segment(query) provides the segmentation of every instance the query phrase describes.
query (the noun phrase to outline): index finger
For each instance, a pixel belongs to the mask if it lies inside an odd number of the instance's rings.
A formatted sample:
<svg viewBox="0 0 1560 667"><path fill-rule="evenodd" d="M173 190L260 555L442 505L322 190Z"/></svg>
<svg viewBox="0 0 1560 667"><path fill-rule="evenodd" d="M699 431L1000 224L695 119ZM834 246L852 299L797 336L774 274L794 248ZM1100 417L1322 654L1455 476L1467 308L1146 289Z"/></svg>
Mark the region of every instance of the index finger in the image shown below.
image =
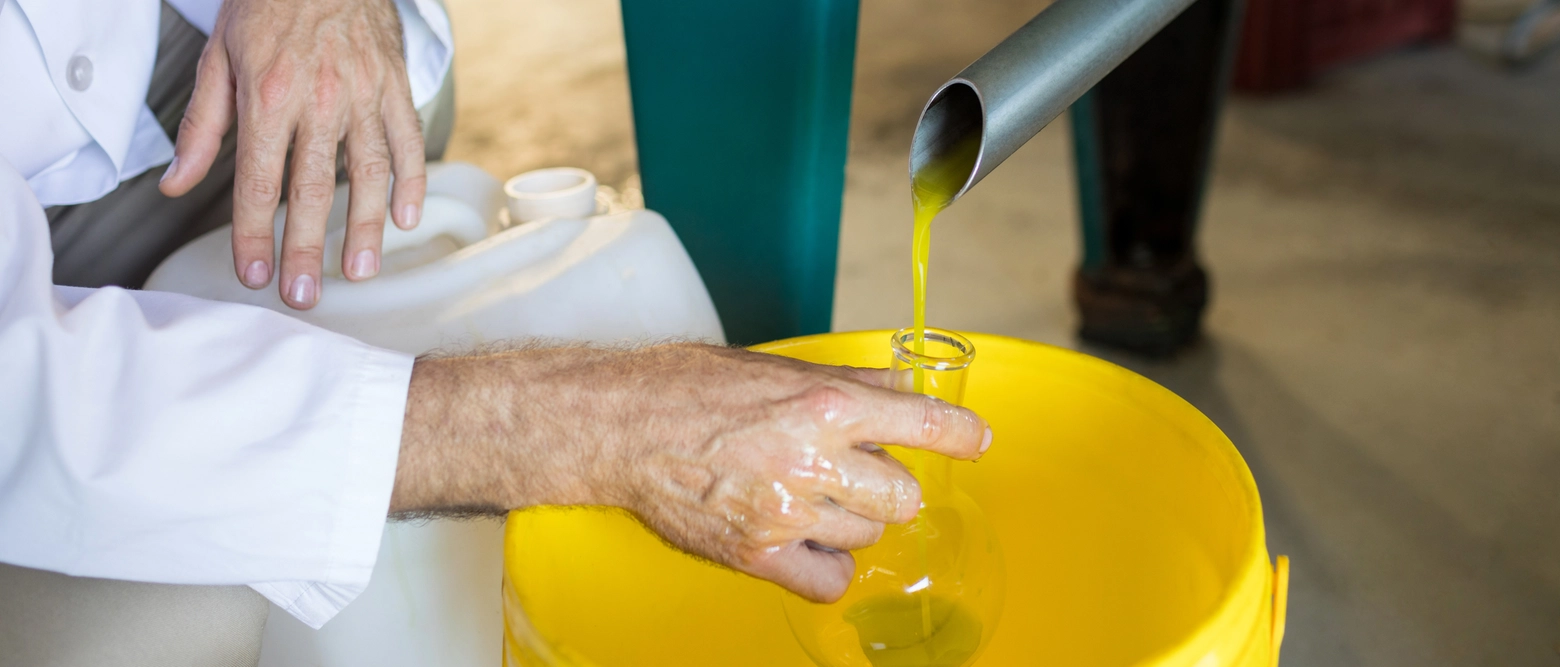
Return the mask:
<svg viewBox="0 0 1560 667"><path fill-rule="evenodd" d="M204 179L220 151L223 138L234 119L236 94L231 81L230 67L224 42L219 38L209 41L200 58L192 94L176 135L175 156L158 185L164 195L174 198L186 194Z"/></svg>
<svg viewBox="0 0 1560 667"><path fill-rule="evenodd" d="M970 410L930 396L892 391L878 387L860 386L860 416L847 426L847 435L856 441L896 445L935 452L957 459L972 460L980 457L991 444L992 432L986 421Z"/></svg>

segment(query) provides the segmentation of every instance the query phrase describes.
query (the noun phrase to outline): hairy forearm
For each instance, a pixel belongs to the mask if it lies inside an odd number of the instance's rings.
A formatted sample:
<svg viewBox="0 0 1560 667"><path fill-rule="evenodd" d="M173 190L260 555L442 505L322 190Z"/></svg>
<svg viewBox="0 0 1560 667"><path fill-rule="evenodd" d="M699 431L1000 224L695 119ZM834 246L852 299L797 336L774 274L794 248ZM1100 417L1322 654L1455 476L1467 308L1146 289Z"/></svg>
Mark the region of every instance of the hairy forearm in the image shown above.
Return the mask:
<svg viewBox="0 0 1560 667"><path fill-rule="evenodd" d="M600 502L591 483L593 457L582 457L578 443L582 440L620 439L598 413L612 392L607 376L632 353L579 347L521 349L485 355L419 359L415 366L409 390L400 457L391 505L391 513L446 513L495 512L544 504L585 504Z"/></svg>

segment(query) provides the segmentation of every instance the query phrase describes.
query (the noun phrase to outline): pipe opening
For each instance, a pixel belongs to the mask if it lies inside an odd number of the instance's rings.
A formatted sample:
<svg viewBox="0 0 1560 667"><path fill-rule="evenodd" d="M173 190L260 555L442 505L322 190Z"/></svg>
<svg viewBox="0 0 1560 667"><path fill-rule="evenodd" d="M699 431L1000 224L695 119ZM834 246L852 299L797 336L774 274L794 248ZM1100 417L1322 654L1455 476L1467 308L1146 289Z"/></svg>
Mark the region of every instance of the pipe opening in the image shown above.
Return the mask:
<svg viewBox="0 0 1560 667"><path fill-rule="evenodd" d="M948 204L959 197L968 188L979 165L984 126L983 104L978 93L968 82L956 80L947 84L935 94L924 110L913 137L910 158L910 174L914 183L920 177L934 177L938 182L958 184L948 194Z"/></svg>

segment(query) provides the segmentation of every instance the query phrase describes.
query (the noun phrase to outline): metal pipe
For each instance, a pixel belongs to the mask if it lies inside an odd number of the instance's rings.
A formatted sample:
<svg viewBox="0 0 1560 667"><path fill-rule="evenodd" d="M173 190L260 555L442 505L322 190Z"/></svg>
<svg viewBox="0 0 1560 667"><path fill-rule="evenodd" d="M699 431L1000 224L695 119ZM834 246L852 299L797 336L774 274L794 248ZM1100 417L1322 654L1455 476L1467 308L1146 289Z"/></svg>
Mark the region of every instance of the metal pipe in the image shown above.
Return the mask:
<svg viewBox="0 0 1560 667"><path fill-rule="evenodd" d="M911 178L940 159L964 161L951 166L969 175L948 203L958 199L1190 5L1193 0L1058 0L938 89L924 107L912 141L910 165ZM957 151L959 145L979 139L979 151Z"/></svg>

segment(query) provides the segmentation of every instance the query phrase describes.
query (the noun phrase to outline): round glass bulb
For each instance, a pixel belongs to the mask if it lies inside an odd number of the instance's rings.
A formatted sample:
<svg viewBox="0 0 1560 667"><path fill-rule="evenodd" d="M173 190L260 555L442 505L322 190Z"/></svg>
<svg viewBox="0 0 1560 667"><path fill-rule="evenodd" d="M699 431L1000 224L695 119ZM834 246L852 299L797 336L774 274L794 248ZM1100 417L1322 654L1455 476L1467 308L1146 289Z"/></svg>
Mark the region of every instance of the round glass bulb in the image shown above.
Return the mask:
<svg viewBox="0 0 1560 667"><path fill-rule="evenodd" d="M952 458L884 443L884 448L908 467L921 483L922 505L917 517L907 524L888 525L879 543L853 553L857 565L852 583L842 599L832 604L816 604L785 592L782 603L794 636L816 664L826 667L958 667L973 663L993 635L1002 611L1005 571L999 542L978 504L952 484ZM950 331L927 329L919 346L914 329L902 329L892 337L893 370L897 390L917 391L960 405L974 349L966 338Z"/></svg>

